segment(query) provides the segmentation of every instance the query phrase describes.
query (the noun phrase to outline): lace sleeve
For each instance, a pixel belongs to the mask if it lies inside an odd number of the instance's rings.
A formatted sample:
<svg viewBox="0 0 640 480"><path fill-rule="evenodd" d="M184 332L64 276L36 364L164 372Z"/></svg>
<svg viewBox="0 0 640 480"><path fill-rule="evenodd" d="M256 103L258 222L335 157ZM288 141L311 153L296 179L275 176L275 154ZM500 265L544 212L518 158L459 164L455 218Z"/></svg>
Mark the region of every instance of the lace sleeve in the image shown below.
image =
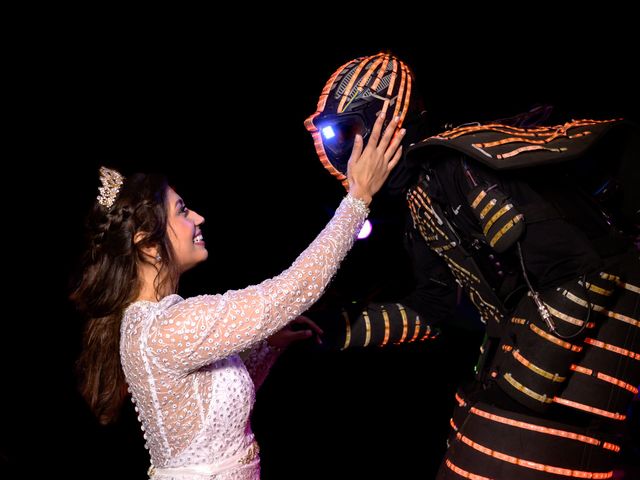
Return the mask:
<svg viewBox="0 0 640 480"><path fill-rule="evenodd" d="M208 295L189 298L169 308L165 315L160 316L150 331L150 345L154 345L160 362L167 368L181 372L187 372L245 349L266 338L303 312L319 298L353 243L368 213L368 209L362 201L347 195L326 227L289 268L276 277L241 290L229 291L222 295Z"/></svg>
<svg viewBox="0 0 640 480"><path fill-rule="evenodd" d="M240 354L243 361L253 381L256 392L266 378L271 368L279 356L280 351L270 347L265 339L264 340L252 346L249 350Z"/></svg>

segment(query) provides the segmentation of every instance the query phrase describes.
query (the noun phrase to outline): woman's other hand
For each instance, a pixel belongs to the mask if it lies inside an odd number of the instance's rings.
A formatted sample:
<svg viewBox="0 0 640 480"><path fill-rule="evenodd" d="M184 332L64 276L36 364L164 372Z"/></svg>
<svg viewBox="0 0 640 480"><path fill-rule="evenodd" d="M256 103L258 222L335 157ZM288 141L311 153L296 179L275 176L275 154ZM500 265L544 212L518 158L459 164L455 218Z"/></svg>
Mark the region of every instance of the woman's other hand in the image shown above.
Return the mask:
<svg viewBox="0 0 640 480"><path fill-rule="evenodd" d="M313 321L307 317L303 316L298 316L283 328L269 337L267 341L270 347L275 350L282 350L286 348L292 343L307 339L312 337L315 332L316 338L318 343L322 343L319 336L323 334L322 329Z"/></svg>

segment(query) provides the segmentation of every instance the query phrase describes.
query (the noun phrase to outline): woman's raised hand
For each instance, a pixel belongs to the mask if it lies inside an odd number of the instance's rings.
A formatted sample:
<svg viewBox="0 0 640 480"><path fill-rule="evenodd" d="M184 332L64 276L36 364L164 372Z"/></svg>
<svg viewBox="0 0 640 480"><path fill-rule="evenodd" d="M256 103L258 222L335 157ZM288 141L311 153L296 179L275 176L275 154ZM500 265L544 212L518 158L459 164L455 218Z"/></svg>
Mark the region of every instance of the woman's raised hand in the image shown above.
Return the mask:
<svg viewBox="0 0 640 480"><path fill-rule="evenodd" d="M354 197L363 200L366 204L370 203L373 195L382 187L390 172L401 158L402 152L401 142L405 133L405 129L397 130L399 116L392 119L381 136L381 132L385 117L384 113L379 113L366 146L363 150L363 136L356 135L352 152L348 163L347 174L349 185L349 193Z"/></svg>

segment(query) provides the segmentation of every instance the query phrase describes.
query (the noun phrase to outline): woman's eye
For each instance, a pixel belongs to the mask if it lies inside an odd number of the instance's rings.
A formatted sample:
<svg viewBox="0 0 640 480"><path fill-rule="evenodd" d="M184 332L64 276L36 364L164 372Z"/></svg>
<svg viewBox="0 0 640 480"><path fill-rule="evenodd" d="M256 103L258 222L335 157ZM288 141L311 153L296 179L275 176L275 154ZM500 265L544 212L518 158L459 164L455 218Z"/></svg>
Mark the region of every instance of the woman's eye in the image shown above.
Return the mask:
<svg viewBox="0 0 640 480"><path fill-rule="evenodd" d="M189 211L189 210L186 206L182 206L180 209L180 213L186 215L184 216L188 215Z"/></svg>

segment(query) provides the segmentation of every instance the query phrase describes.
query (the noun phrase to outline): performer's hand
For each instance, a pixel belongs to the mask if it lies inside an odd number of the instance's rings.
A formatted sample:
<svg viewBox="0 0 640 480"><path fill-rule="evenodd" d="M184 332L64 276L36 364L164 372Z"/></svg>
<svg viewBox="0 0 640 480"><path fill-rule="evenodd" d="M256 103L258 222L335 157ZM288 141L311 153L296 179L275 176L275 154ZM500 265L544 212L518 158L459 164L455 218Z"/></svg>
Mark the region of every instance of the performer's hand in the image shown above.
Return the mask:
<svg viewBox="0 0 640 480"><path fill-rule="evenodd" d="M307 317L303 316L299 316L283 328L269 337L267 341L270 347L281 350L286 348L292 343L310 338L315 333L317 342L322 343L319 337L325 332L313 321Z"/></svg>
<svg viewBox="0 0 640 480"><path fill-rule="evenodd" d="M384 109L378 116L366 146L363 151L363 140L360 135L356 135L352 152L348 163L347 176L351 195L364 201L369 204L374 194L382 187L390 172L400 159L402 152L401 142L406 130L402 129L396 133L399 117L395 117L389 124L381 136L381 132L384 121L385 115Z"/></svg>

